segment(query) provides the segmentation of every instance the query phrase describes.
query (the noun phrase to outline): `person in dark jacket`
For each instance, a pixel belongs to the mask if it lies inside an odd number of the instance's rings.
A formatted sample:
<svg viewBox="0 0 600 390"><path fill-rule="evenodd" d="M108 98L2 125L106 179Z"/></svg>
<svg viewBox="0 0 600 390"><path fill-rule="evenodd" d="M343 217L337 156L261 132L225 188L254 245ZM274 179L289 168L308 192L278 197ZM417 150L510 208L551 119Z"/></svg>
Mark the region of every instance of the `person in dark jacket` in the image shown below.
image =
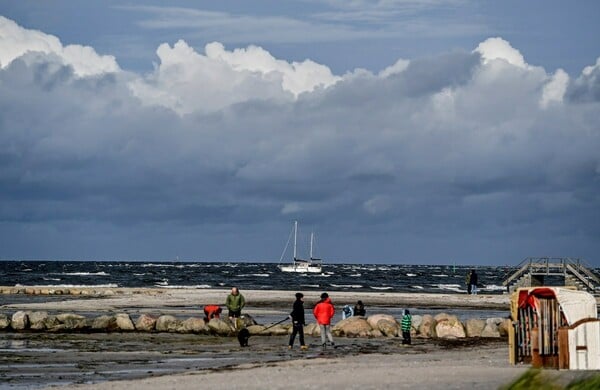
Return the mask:
<svg viewBox="0 0 600 390"><path fill-rule="evenodd" d="M357 303L354 308L353 312L355 316L361 316L365 317L366 316L366 312L365 307L362 301L358 299Z"/></svg>
<svg viewBox="0 0 600 390"><path fill-rule="evenodd" d="M472 270L471 273L469 281L471 288L471 294L476 295L477 295L478 283L478 276L475 270Z"/></svg>
<svg viewBox="0 0 600 390"><path fill-rule="evenodd" d="M293 309L289 316L292 321L293 325L293 329L289 340L289 344L288 348L292 349L296 335L298 334L299 337L300 347L302 350L307 349L304 340L304 333L303 328L305 325L305 318L303 302L303 294L299 292L295 294L296 299L293 305Z"/></svg>

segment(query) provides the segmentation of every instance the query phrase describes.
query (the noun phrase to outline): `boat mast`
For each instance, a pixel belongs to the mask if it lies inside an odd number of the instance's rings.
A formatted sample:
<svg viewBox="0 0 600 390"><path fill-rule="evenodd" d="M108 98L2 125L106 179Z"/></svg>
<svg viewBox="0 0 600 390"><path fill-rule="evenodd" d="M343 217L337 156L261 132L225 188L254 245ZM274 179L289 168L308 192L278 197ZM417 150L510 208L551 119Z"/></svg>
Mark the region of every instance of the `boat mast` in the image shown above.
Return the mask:
<svg viewBox="0 0 600 390"><path fill-rule="evenodd" d="M297 221L293 221L295 222L294 229L294 254L293 259L296 260L297 252L296 254L297 240Z"/></svg>
<svg viewBox="0 0 600 390"><path fill-rule="evenodd" d="M314 258L313 257L313 238L314 234L315 233L311 232L310 250L310 259Z"/></svg>

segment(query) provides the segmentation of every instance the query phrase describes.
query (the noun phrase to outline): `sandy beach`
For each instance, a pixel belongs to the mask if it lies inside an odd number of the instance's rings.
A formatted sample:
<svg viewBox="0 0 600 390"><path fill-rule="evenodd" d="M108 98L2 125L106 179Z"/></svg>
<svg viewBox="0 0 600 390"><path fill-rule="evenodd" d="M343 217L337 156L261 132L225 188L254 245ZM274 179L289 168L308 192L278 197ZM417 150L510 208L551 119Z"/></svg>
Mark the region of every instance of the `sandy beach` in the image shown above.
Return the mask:
<svg viewBox="0 0 600 390"><path fill-rule="evenodd" d="M471 339L451 340L415 338L412 346L402 346L400 338L337 338L335 347L321 348L319 338L307 336L309 351L287 350L287 336L251 337L249 348L241 348L234 337L156 333L145 334L133 333L82 334L0 333L5 352L2 360L6 368L0 371L4 386L39 388L44 386L98 389L197 388L227 389L234 388L257 389L274 388L347 388L375 389L388 387L399 388L458 389L464 388L489 389L508 383L526 370L527 366L509 366L507 354L508 348L506 339ZM144 313L200 316L201 306L211 303L222 303L229 290L223 289L104 289L91 294L54 296L1 294L0 312L9 313L18 310L91 313L124 312L134 316ZM331 297L337 305L362 299L367 305L368 314L404 307L426 310L442 310L451 314L459 310L476 310L480 314L488 310L508 314L509 297L505 295L481 295L332 292ZM288 313L294 292L280 291L242 290L247 299L246 312L263 324ZM313 319L309 314L310 302L317 301L319 292L307 292L306 318Z"/></svg>
<svg viewBox="0 0 600 390"><path fill-rule="evenodd" d="M127 388L132 390L153 388L168 389L195 389L199 388L222 389L240 388L249 389L320 389L324 388L343 389L421 388L426 389L494 389L511 381L528 368L521 366L516 367L508 365L506 354L506 345L502 342L491 342L487 344L457 346L447 349L438 345L418 343L412 346L403 346L395 344L396 351L385 354L380 353L330 357L317 355L301 356L294 360L289 360L272 363L246 364L222 370L208 370L176 375L169 375L132 381L118 381L87 385L76 385L68 388L87 389L116 389Z"/></svg>

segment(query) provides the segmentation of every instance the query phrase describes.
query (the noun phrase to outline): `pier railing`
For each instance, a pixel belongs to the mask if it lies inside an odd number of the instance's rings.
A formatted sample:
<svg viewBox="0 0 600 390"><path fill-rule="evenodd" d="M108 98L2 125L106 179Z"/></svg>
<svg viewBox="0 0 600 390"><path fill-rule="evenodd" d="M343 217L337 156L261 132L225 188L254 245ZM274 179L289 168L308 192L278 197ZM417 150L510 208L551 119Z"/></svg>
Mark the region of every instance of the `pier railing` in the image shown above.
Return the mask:
<svg viewBox="0 0 600 390"><path fill-rule="evenodd" d="M531 276L563 276L566 282L567 276L572 276L588 290L594 292L596 287L600 285L600 279L595 273L591 271L591 267L582 259L566 257L528 257L517 266L517 270L508 276L503 282L503 286L509 287L519 282L520 278L526 275Z"/></svg>

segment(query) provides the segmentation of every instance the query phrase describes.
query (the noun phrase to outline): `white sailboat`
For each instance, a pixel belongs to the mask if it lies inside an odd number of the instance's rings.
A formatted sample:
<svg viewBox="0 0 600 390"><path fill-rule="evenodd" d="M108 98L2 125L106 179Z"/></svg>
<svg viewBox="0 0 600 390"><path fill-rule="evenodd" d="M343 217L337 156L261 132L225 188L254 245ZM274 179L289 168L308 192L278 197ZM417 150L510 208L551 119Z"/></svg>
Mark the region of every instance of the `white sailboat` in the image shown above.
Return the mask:
<svg viewBox="0 0 600 390"><path fill-rule="evenodd" d="M293 231L294 235L294 240L293 259L292 264L283 265L281 264L277 267L283 272L312 273L322 273L322 259L313 257L314 234L311 232L310 251L310 259L302 259L297 256L297 240L298 222L294 220L294 227ZM281 261L289 243L289 238L280 260Z"/></svg>

